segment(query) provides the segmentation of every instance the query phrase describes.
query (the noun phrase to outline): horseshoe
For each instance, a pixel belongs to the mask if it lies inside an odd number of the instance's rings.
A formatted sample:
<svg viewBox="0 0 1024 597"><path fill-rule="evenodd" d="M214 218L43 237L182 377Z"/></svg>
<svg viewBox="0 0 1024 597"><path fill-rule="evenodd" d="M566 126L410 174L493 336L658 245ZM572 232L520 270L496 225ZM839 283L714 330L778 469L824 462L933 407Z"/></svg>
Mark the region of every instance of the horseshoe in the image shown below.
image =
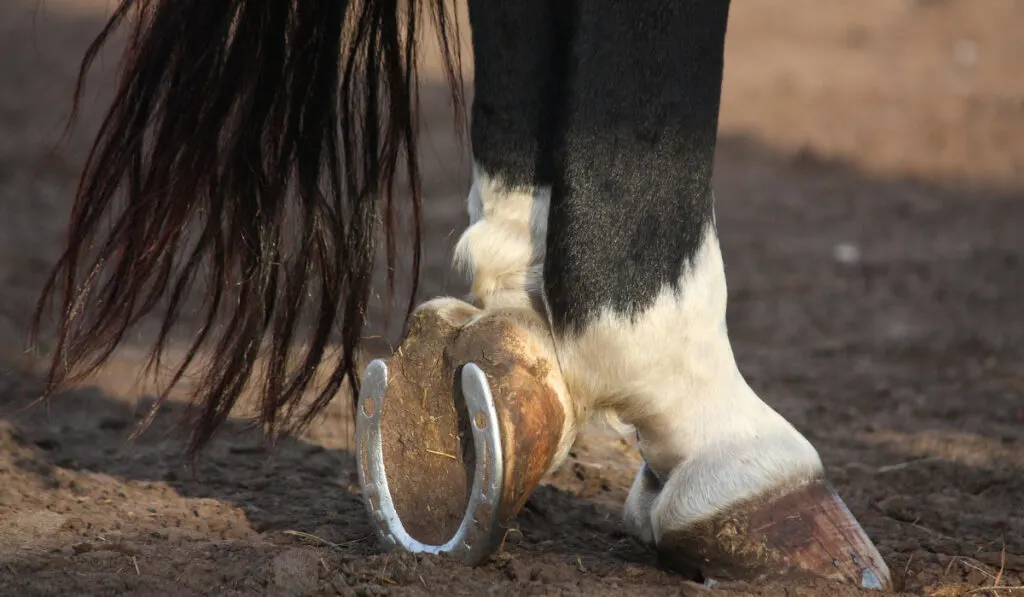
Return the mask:
<svg viewBox="0 0 1024 597"><path fill-rule="evenodd" d="M445 543L438 545L427 544L416 539L407 532L395 508L388 482L383 453L381 420L388 383L388 368L384 360L372 361L365 372L358 404L357 435L358 472L364 500L377 538L383 547L418 553L447 554L466 564L477 565L493 553L505 532L499 522L499 504L503 491L504 476L502 448L498 414L485 373L473 362L465 364L460 373L463 394L472 423L471 427L475 453L475 466L468 503L464 516L454 535Z"/></svg>

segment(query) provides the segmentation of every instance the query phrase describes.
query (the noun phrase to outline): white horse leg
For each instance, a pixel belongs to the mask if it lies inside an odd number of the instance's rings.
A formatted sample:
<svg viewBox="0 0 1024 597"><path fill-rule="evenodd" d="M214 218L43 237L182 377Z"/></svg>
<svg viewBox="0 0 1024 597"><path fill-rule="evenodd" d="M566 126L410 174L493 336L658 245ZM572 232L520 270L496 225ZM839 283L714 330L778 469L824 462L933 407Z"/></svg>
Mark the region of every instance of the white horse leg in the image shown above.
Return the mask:
<svg viewBox="0 0 1024 597"><path fill-rule="evenodd" d="M711 183L721 85L728 3L720 0L637 0L621 4L580 5L570 63L568 109L559 148L561 175L552 190L543 282L562 370L574 400L595 409L610 409L637 428L645 467L638 475L625 508L625 522L639 538L653 544L670 565L711 576L753 578L763 574L810 573L870 586L889 584L888 569L858 524L826 486L817 450L790 424L756 395L737 369L726 327L726 278L716 230Z"/></svg>

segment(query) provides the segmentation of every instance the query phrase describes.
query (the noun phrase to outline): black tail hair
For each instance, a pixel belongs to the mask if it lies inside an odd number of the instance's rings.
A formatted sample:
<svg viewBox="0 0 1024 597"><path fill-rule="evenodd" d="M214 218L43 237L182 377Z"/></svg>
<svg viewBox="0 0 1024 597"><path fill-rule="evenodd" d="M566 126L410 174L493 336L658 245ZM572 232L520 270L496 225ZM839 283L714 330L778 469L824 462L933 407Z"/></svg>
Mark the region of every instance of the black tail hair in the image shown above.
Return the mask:
<svg viewBox="0 0 1024 597"><path fill-rule="evenodd" d="M298 431L326 406L346 379L357 396L356 348L361 338L382 222L391 292L393 282L396 220L400 207L412 207L413 282L405 317L412 310L419 270L421 200L416 150L418 96L416 74L420 11L432 13L457 111L462 109L458 26L441 0L122 0L83 58L75 92L72 122L81 100L85 77L100 50L126 22L130 28L115 96L89 155L73 208L65 249L41 294L32 329L36 338L50 301L59 298L60 322L45 394L97 371L145 314L164 310L149 364L158 366L189 296L202 292L201 326L156 404L161 403L206 346L211 347L194 390L189 452L194 455L211 439L247 386L260 393L260 422L269 434ZM298 408L322 363L331 366L328 378L308 406ZM408 204L400 206L394 186L403 162L410 189ZM303 312L313 316L303 351L295 353ZM340 352L330 357L327 348L334 334L340 335ZM257 366L263 347L268 350L265 369Z"/></svg>

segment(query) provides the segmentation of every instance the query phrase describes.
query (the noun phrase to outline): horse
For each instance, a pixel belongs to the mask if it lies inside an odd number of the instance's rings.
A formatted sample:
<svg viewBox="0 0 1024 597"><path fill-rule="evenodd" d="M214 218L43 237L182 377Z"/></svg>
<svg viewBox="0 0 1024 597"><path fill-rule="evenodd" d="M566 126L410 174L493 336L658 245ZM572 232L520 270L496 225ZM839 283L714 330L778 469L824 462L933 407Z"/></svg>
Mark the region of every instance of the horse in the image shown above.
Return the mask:
<svg viewBox="0 0 1024 597"><path fill-rule="evenodd" d="M470 296L435 298L417 306L412 285L404 314L423 333L444 329L433 351L441 351L455 334L481 329L472 342L499 351L515 342L526 354L555 365L534 377L553 405L536 428L551 438L541 469L557 468L586 420L607 412L635 428L642 462L623 508L624 527L671 566L705 579L822 576L873 588L892 587L885 561L828 483L813 444L753 392L736 365L726 324L727 284L715 217L713 177L729 0L641 0L590 2L468 0L474 71L469 133L473 160L468 217L453 256L470 281ZM423 203L417 156L417 69L424 19L432 20L456 112L463 108L459 26L443 0L122 0L83 58L73 102L78 106L88 70L118 29L129 29L117 88L83 170L64 249L40 297L35 330L53 299L58 301L59 327L47 379L47 392L95 372L143 317L162 312L151 358L159 364L188 296L204 297L200 325L157 405L206 350L193 398L189 452L196 455L212 439L245 389L259 396L259 421L269 435L298 431L320 413L344 385L368 408L356 358L379 251L383 248L391 289L399 238L412 240L411 275L418 276ZM407 360L405 374L427 376Z"/></svg>

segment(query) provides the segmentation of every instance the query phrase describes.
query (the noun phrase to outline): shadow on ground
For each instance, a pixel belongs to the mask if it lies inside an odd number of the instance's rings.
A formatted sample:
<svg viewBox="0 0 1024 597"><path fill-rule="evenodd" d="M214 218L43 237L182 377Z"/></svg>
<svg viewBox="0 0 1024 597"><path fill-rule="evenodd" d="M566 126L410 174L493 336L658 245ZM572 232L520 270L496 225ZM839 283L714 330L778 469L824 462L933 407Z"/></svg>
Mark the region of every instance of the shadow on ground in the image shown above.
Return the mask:
<svg viewBox="0 0 1024 597"><path fill-rule="evenodd" d="M837 487L907 589L986 586L1003 565L1002 583L1024 572L1024 415L1021 411L1024 329L1018 310L1024 287L1024 241L1017 232L1024 210L1021 193L865 177L855 169L808 155L779 156L750 139L725 137L716 174L720 229L730 282L730 331L741 366L755 388L818 446ZM186 571L194 594L223 590L276 592L299 577L310 594L359 586L416 590L426 585L502 586L509 592L546 587L577 591L696 586L657 569L652 557L623 534L618 515L636 460L628 447L600 437L590 442L532 500L499 561L471 572L426 559L377 555L357 492L343 398L305 438L286 440L266 453L258 433L234 419L194 471L185 470L179 458L182 445L172 427L183 406L171 404L139 442L126 448L122 442L147 402L136 395L107 394L111 377L133 375L123 362L96 387L74 390L42 409L6 419L3 452L7 467L0 508L9 529L5 560L16 587L50 578L55 590L104 586L94 577L67 576L79 569L114 582L142 562L133 584L151 591ZM3 392L4 412L34 397L36 378L10 370ZM436 199L437 213L457 213L461 196ZM329 549L283 531L306 532L337 546ZM738 585L740 593L762 590ZM173 562L152 567L167 555Z"/></svg>
<svg viewBox="0 0 1024 597"><path fill-rule="evenodd" d="M1024 573L1024 413L1022 409L1024 325L1018 309L1024 290L1024 241L1017 229L1024 216L1024 199L1019 192L866 177L855 169L806 154L783 157L746 138L724 137L716 173L720 231L730 282L730 331L741 367L757 391L803 431L820 450L834 482L908 591L989 586L1001 566L1003 584ZM497 562L469 571L433 559L375 555L348 448L349 421L341 402L304 438L283 441L270 453L242 420L233 420L194 471L183 469L173 423L183 406L171 404L139 442L125 449L123 441L146 404L137 394L108 394L111 379L134 374L123 361L94 388L77 389L30 413L5 417L1 512L7 528L0 587L52 586L52 592L94 590L131 579L124 591L180 586L195 594L229 591L274 593L298 582L303 594L400 589L414 593L429 586L465 586L471 595L495 585L512 594L525 590L608 591L698 587L657 569L652 557L623 534L618 513L637 460L628 447L608 438L591 439L531 502ZM10 367L0 396L6 413L38 392L37 379ZM434 199L434 215L459 213L460 195ZM316 546L284 531L308 533L336 547ZM769 587L724 587L745 594L773 594ZM432 234L460 223L436 218ZM421 296L433 296L429 280Z"/></svg>
<svg viewBox="0 0 1024 597"><path fill-rule="evenodd" d="M25 320L46 268L56 258L75 178L97 111L86 111L83 134L51 153L76 60L100 22L95 9L72 11L70 1L32 21L29 2L0 3L0 49L7 92L0 95L0 335L9 339L0 352L0 595L334 595L433 594L696 595L707 590L657 569L652 556L624 536L617 520L637 458L628 445L596 434L581 443L570 462L535 495L497 561L470 571L435 558L377 554L356 488L343 398L304 437L284 440L270 452L242 419L233 419L194 471L180 461L182 443L173 426L183 406L172 404L140 440L127 448L123 441L146 404L145 394L124 387L135 374L131 359L119 357L90 387L73 389L43 409L11 414L39 392L34 366L18 356ZM1024 584L1024 298L1024 196L1019 187L997 188L971 183L873 175L849 164L821 159L814 149L787 155L751 136L725 134L715 172L718 220L730 289L729 326L738 361L754 388L818 446L837 489L880 547L902 588L913 594L958 595L999 584ZM421 298L462 291L448 266L451 244L465 225L466 155L448 133L450 119L442 88L426 86L426 183L425 264ZM716 587L715 593L754 595L843 594L834 587L767 584ZM765 112L799 93L808 106L816 99L799 78L762 88ZM966 112L947 127L931 113L913 121L944 139L958 139L977 114ZM398 325L384 326L377 310L373 321L378 350L396 339ZM855 124L835 122L839 145L863 141ZM887 30L864 27L863 44L883 43ZM886 118L899 117L912 100L900 100ZM101 99L109 87L103 75L93 87ZM828 92L856 95L854 84ZM298 530L319 540L284 533Z"/></svg>

